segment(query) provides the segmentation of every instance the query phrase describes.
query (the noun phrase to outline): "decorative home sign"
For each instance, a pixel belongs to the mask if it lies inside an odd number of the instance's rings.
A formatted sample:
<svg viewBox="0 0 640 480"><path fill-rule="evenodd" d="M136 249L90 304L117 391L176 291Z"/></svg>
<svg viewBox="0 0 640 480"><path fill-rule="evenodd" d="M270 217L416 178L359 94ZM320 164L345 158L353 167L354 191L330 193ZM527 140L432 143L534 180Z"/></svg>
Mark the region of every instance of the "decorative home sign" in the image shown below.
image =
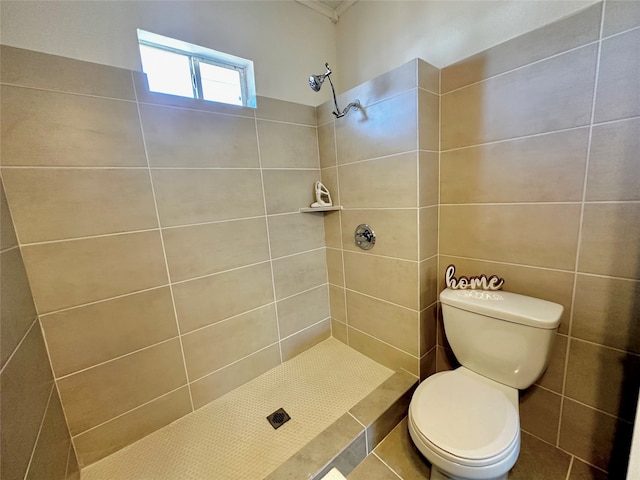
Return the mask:
<svg viewBox="0 0 640 480"><path fill-rule="evenodd" d="M445 275L446 287L453 289L478 289L495 291L496 290L500 290L504 283L504 279L500 278L495 275L492 275L488 277L484 274L477 276L468 277L460 276L458 280L455 277L455 266L452 264L447 267Z"/></svg>

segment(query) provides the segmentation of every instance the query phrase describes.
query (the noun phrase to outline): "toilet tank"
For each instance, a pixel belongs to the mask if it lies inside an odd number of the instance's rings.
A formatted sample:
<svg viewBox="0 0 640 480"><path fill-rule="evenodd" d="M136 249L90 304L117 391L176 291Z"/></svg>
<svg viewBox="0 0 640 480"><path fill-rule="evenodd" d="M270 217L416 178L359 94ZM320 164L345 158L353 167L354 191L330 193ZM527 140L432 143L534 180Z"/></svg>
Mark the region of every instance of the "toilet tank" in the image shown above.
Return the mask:
<svg viewBox="0 0 640 480"><path fill-rule="evenodd" d="M527 388L537 380L547 367L550 357L553 343L563 310L563 306L552 302L502 291L454 290L447 288L440 295L445 333L453 351L461 364L472 371L506 385L519 389Z"/></svg>

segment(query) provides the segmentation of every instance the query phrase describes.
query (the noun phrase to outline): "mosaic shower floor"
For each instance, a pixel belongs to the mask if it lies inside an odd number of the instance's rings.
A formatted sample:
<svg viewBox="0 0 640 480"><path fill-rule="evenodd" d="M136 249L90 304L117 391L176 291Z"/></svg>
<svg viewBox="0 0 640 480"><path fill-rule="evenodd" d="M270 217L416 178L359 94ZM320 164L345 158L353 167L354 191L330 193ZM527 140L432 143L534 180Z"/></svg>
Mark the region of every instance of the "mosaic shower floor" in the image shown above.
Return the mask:
<svg viewBox="0 0 640 480"><path fill-rule="evenodd" d="M392 375L393 371L380 365L333 338L329 338L307 351L219 398L213 402L100 461L82 469L81 480L259 480L265 477ZM273 429L265 417L282 406L292 418L278 430Z"/></svg>

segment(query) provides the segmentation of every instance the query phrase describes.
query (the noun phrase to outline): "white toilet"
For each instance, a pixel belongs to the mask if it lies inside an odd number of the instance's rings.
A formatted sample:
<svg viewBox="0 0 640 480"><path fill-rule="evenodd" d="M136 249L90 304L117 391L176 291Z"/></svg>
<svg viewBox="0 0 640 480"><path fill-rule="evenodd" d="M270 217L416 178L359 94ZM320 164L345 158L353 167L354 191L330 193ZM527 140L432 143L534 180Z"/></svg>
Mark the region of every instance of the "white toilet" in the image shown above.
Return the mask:
<svg viewBox="0 0 640 480"><path fill-rule="evenodd" d="M440 295L446 336L461 366L455 370L434 374L423 381L414 392L409 409L408 422L411 438L419 450L432 463L431 480L451 479L504 480L517 460L520 447L520 431L518 401L518 389L527 388L537 380L548 364L552 345L563 309L562 305L525 296L499 291L457 290L445 289Z"/></svg>

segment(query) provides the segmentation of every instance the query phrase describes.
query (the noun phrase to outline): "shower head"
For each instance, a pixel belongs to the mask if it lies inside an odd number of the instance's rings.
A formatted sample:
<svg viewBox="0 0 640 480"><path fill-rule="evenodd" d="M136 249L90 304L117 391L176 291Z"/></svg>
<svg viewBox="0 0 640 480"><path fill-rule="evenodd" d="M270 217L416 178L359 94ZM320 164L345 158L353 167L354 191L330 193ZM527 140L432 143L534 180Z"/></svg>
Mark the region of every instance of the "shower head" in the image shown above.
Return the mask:
<svg viewBox="0 0 640 480"><path fill-rule="evenodd" d="M329 77L332 72L331 71L328 66L328 63L324 63L327 70L324 74L318 75L313 75L309 76L309 80L308 80L310 88L315 92L319 92L324 81L326 77Z"/></svg>
<svg viewBox="0 0 640 480"><path fill-rule="evenodd" d="M332 72L327 63L325 63L326 71L324 74L318 75L310 75L308 81L310 87L314 92L319 92L324 81L327 77L331 86L333 97L334 102L336 110L332 112L337 118L341 118L352 108L361 108L358 100L349 104L341 113L338 106L334 87L330 76Z"/></svg>

